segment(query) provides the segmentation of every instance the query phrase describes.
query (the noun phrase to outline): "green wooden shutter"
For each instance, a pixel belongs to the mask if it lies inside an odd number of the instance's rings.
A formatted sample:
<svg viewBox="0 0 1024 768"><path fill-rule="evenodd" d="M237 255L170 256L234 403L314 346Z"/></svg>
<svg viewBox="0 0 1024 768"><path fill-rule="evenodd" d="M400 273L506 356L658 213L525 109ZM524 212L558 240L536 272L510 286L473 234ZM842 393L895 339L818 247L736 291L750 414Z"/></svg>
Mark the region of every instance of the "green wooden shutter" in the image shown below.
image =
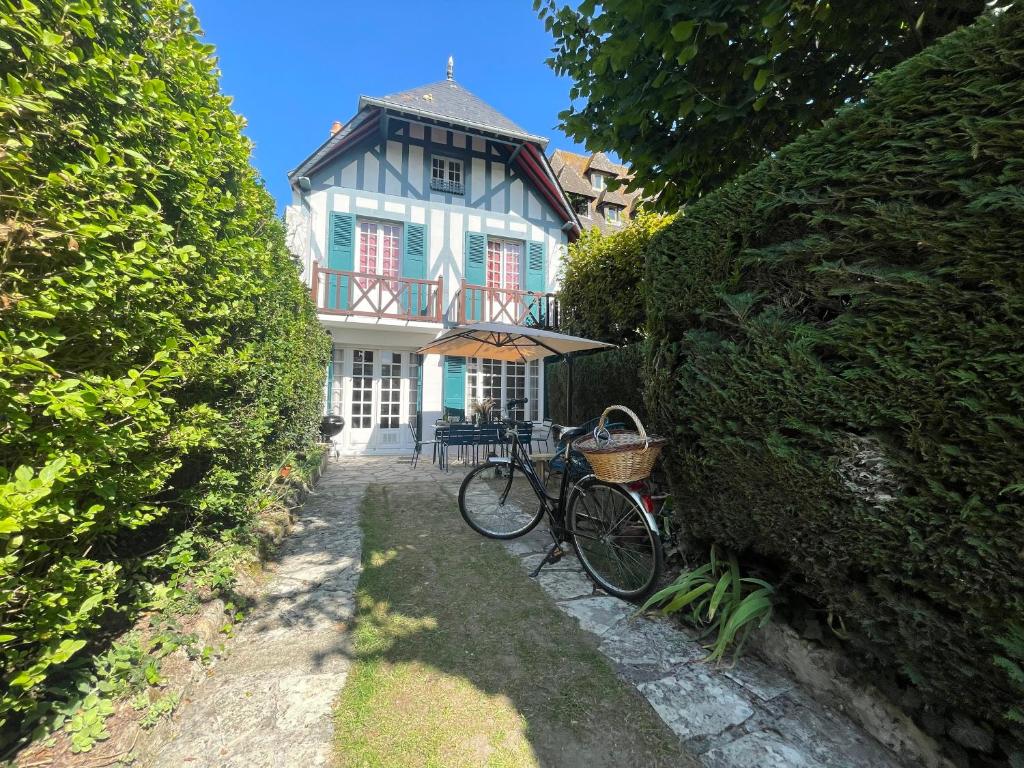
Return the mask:
<svg viewBox="0 0 1024 768"><path fill-rule="evenodd" d="M445 356L443 366L443 403L445 415L453 414L465 417L465 389L466 361L465 357L459 357Z"/></svg>
<svg viewBox="0 0 1024 768"><path fill-rule="evenodd" d="M331 353L327 364L326 383L325 414L332 414L333 385L334 375L334 358L335 352L333 342L331 348Z"/></svg>
<svg viewBox="0 0 1024 768"><path fill-rule="evenodd" d="M329 215L327 268L334 270L354 271L355 215L347 213L331 212ZM330 309L349 309L349 278L345 276L330 275L327 282L326 307Z"/></svg>
<svg viewBox="0 0 1024 768"><path fill-rule="evenodd" d="M540 294L545 292L547 283L546 270L545 248L543 242L530 241L526 245L525 274L525 290ZM529 311L524 321L525 325L536 325L543 326L547 324L546 312L546 305L542 297L532 299L527 296L524 300Z"/></svg>
<svg viewBox="0 0 1024 768"><path fill-rule="evenodd" d="M404 245L401 263L401 273L403 277L421 280L426 278L428 241L426 235L426 228L425 224L407 223L404 227ZM419 284L411 284L402 291L402 306L408 313L420 315L426 314L430 304L430 297L426 286Z"/></svg>
<svg viewBox="0 0 1024 768"><path fill-rule="evenodd" d="M464 264L464 276L467 283L478 286L485 286L486 280L487 238L485 234L477 232L466 232L465 237ZM463 297L464 302L471 299L466 307L466 319L471 322L481 321L483 317L483 291L474 291L470 297Z"/></svg>

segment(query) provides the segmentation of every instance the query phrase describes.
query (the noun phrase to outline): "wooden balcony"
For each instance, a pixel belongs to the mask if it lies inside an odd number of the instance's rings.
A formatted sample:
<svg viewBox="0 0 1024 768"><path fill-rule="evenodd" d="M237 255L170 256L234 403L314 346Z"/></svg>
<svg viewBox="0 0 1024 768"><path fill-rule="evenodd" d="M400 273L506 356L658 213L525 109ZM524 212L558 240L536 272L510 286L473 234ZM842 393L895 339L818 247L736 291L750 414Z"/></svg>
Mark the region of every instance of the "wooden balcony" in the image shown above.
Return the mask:
<svg viewBox="0 0 1024 768"><path fill-rule="evenodd" d="M527 326L557 330L559 323L558 298L556 293L539 293L527 291L502 289L470 284L463 280L454 300L455 317L451 318L457 323L490 322Z"/></svg>
<svg viewBox="0 0 1024 768"><path fill-rule="evenodd" d="M329 269L320 266L314 261L312 271L311 294L319 313L347 316L394 319L441 323L444 314L443 301L443 278L428 280L403 277L386 277L374 274Z"/></svg>

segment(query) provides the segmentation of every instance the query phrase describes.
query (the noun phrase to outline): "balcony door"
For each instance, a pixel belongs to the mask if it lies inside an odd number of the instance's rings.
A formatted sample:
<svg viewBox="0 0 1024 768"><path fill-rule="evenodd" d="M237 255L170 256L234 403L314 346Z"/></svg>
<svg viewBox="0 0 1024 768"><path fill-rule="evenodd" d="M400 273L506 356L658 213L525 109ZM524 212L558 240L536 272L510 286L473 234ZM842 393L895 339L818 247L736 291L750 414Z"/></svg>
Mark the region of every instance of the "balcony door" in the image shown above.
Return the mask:
<svg viewBox="0 0 1024 768"><path fill-rule="evenodd" d="M486 316L494 322L517 324L519 315L519 300L521 285L522 244L519 242L489 238L487 244L486 286L488 289L486 299L488 303Z"/></svg>
<svg viewBox="0 0 1024 768"><path fill-rule="evenodd" d="M358 242L356 262L356 271L373 277L357 277L353 289L353 311L357 313L374 314L396 313L401 311L399 282L402 229L400 224L360 219L358 227Z"/></svg>

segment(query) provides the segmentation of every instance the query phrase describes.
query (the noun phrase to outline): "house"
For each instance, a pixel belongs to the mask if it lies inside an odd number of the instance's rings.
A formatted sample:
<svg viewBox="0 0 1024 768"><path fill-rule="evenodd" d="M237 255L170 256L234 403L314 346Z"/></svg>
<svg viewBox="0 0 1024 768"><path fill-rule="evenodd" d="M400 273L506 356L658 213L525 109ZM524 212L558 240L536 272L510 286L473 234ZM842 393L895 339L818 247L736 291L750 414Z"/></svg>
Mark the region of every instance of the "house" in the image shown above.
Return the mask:
<svg viewBox="0 0 1024 768"><path fill-rule="evenodd" d="M602 151L589 156L556 149L550 159L551 165L576 214L585 228L597 228L606 234L618 230L631 219L635 208L642 198L642 191L628 192L623 187L630 177L628 168L612 162ZM610 189L608 182L613 179L621 181L622 185L616 189Z"/></svg>
<svg viewBox="0 0 1024 768"><path fill-rule="evenodd" d="M414 443L410 423L421 425L426 440L436 419L449 414L465 415L474 401L489 398L502 403L524 395L530 402L514 415L534 421L543 415L543 365L415 354L416 350L451 325L485 321L558 328L557 277L564 250L582 229L545 155L547 139L531 134L453 80L450 61L448 79L381 97L360 97L355 115L343 125L334 124L330 136L289 174L294 199L285 214L289 245L313 294L322 326L333 338L333 354L327 377L326 409L347 421L336 441L342 453L384 453L408 451Z"/></svg>

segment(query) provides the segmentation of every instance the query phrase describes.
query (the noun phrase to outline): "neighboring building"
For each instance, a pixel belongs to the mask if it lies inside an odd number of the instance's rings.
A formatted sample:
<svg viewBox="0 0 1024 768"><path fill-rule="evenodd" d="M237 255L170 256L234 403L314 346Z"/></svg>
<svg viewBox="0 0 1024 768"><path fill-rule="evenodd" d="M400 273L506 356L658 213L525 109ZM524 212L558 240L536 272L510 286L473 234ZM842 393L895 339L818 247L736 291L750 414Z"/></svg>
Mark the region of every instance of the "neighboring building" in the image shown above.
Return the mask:
<svg viewBox="0 0 1024 768"><path fill-rule="evenodd" d="M635 208L642 198L642 191L625 192L625 183L629 178L629 168L613 163L602 151L588 156L557 149L550 158L551 166L585 229L595 227L605 233L617 231L631 219ZM608 181L619 178L623 183L617 190L608 189Z"/></svg>
<svg viewBox="0 0 1024 768"><path fill-rule="evenodd" d="M556 280L565 247L582 229L545 156L546 139L529 133L450 79L382 97L360 97L356 115L343 126L336 123L329 138L289 175L294 199L286 214L289 242L317 304L321 324L334 338L333 357L328 373L327 410L345 417L346 425L336 442L347 453L401 452L412 448L411 422L421 423L426 440L436 419L447 413L466 413L474 399L528 397L531 401L517 416L537 420L543 412L543 365L417 355L414 351L450 325L480 320L552 327L557 325Z"/></svg>

